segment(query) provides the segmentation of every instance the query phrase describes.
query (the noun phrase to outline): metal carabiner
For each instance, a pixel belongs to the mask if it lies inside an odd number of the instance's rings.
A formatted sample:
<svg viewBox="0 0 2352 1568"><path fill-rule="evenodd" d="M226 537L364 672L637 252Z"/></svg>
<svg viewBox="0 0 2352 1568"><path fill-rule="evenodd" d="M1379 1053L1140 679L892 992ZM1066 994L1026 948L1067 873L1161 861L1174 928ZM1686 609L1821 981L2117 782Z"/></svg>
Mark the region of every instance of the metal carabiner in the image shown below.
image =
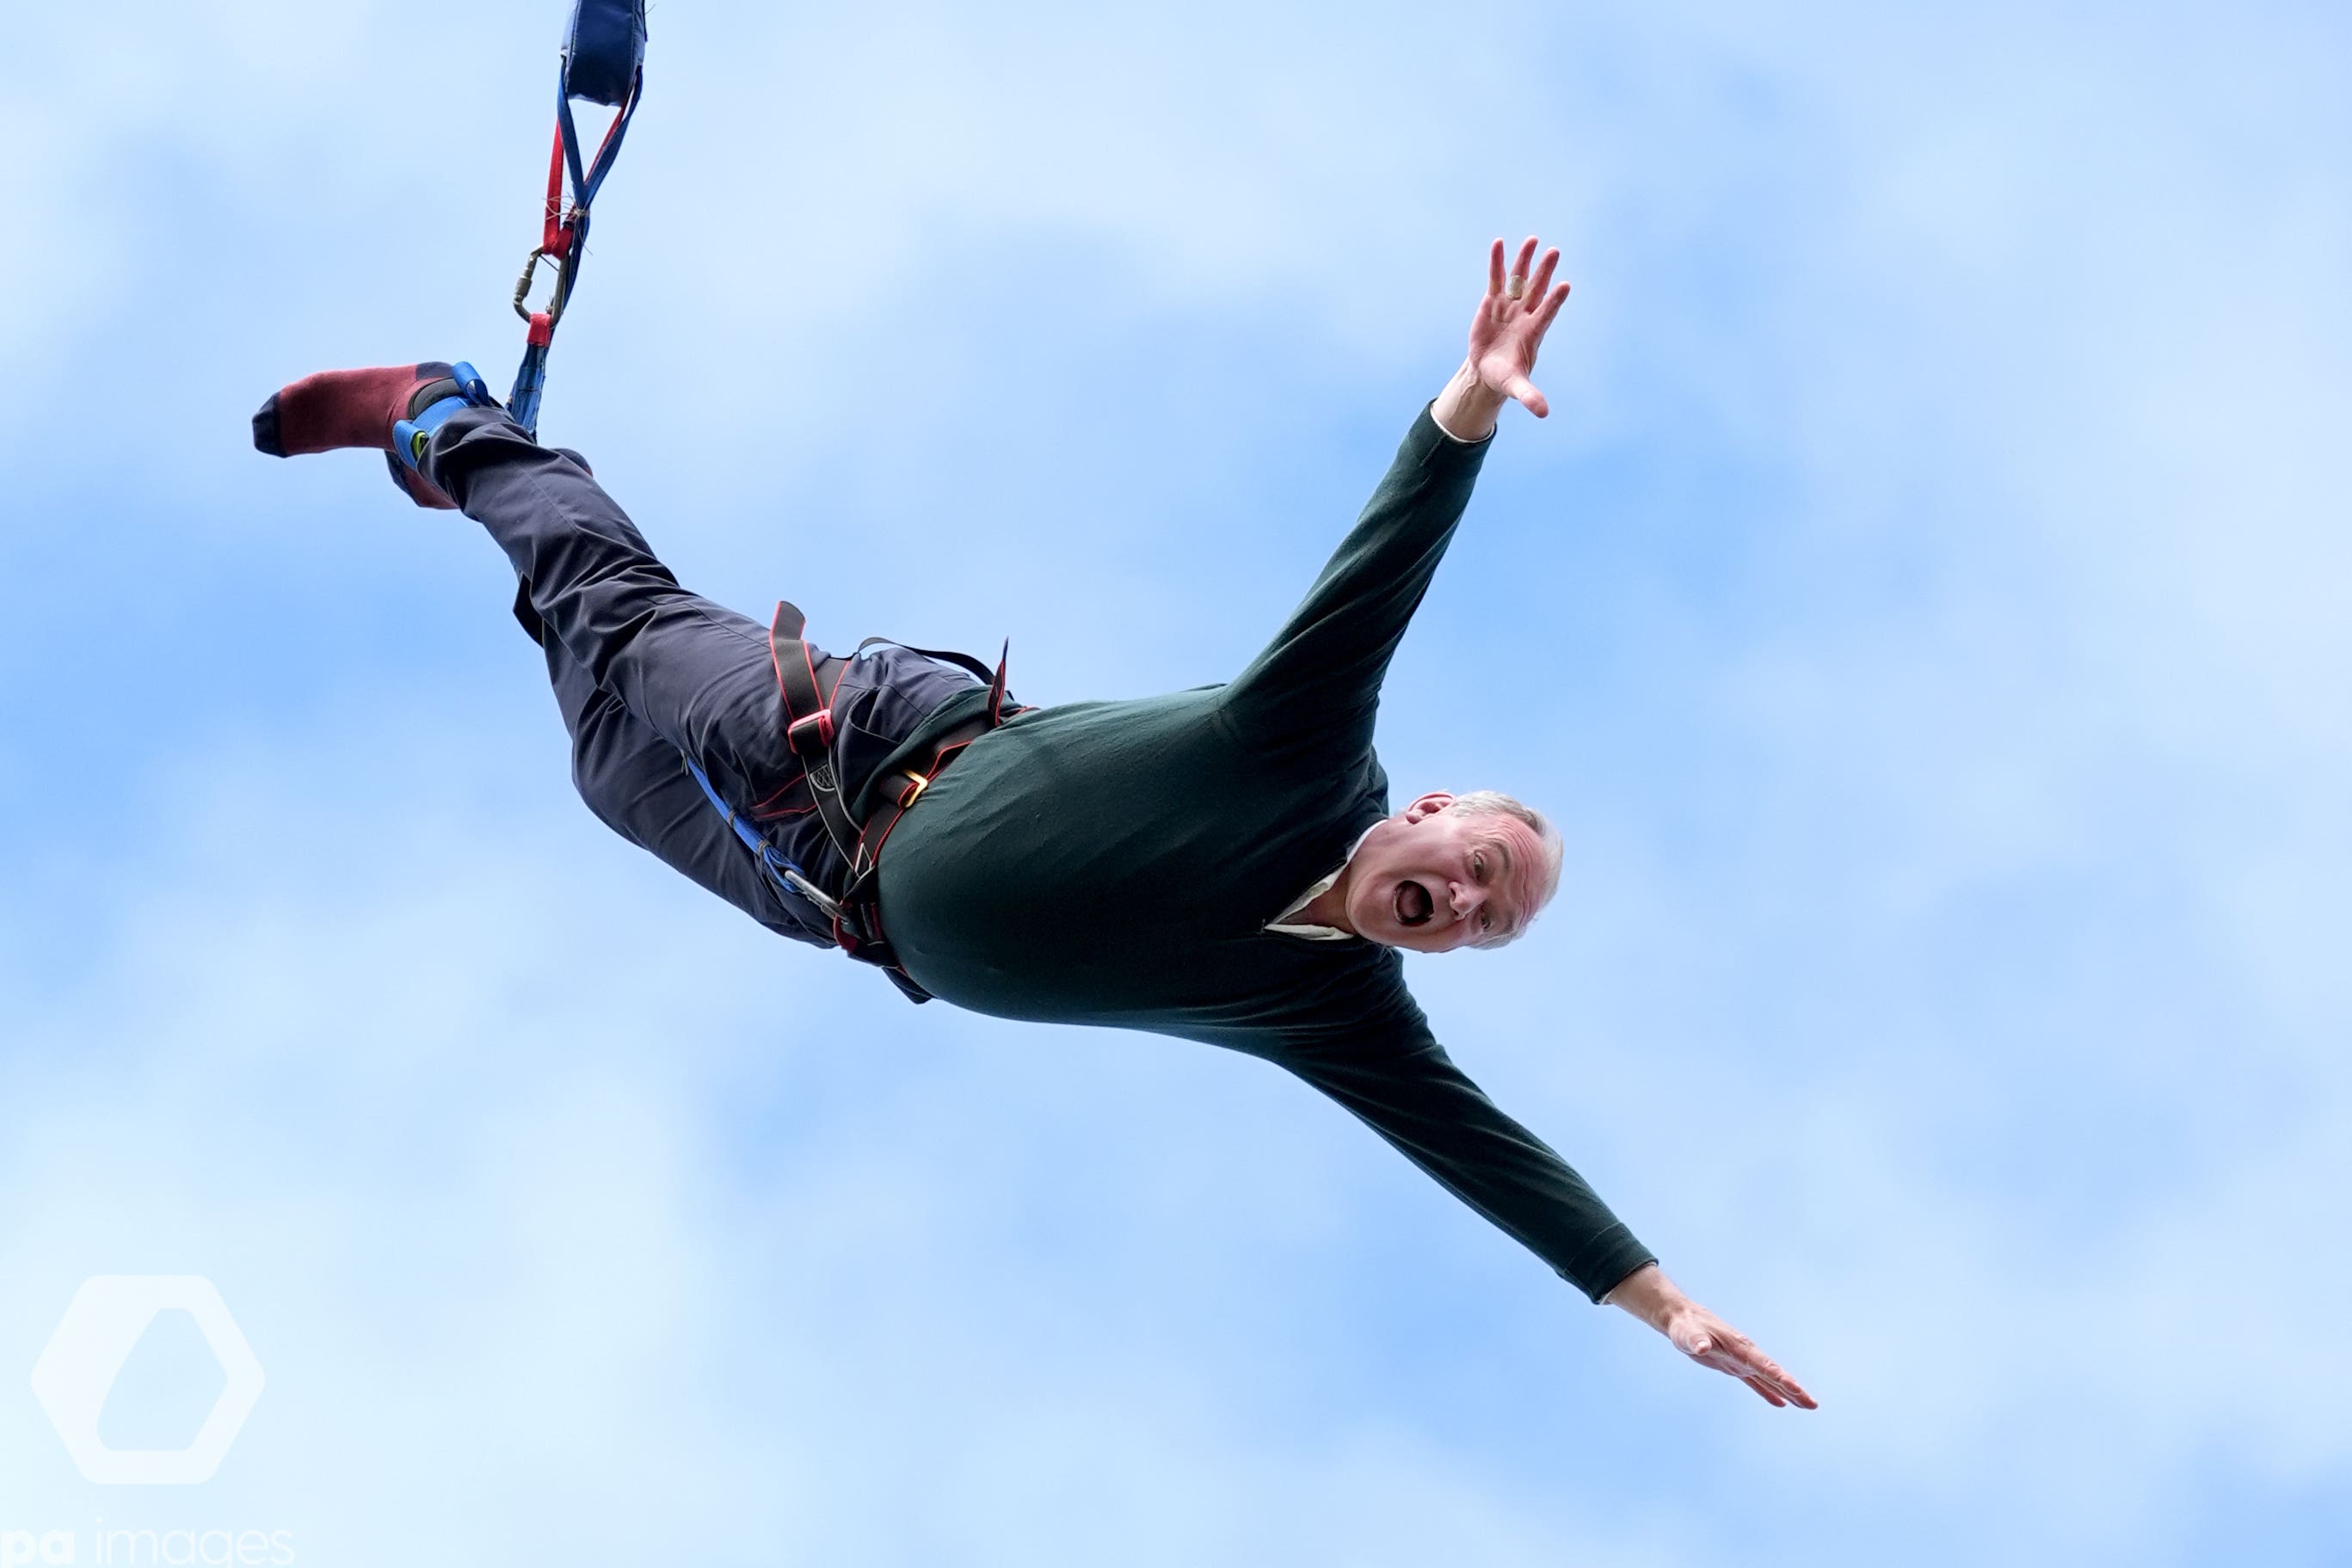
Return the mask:
<svg viewBox="0 0 2352 1568"><path fill-rule="evenodd" d="M782 880L794 891L814 906L829 920L838 922L843 915L842 905L797 869L787 864L781 873Z"/></svg>
<svg viewBox="0 0 2352 1568"><path fill-rule="evenodd" d="M568 274L562 258L551 256L545 246L533 247L527 259L513 294L513 303L517 315L529 323L534 315L527 307L526 300L541 259L546 259L557 277L546 313L551 325L561 319L568 296Z"/></svg>

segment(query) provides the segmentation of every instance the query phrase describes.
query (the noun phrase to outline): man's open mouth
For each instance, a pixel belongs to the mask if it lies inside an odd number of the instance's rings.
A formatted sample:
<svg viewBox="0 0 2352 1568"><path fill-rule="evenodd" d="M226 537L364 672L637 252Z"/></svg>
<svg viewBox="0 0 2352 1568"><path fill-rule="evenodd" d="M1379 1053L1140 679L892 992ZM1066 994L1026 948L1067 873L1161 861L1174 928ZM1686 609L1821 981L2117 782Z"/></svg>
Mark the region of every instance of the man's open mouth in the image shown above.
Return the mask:
<svg viewBox="0 0 2352 1568"><path fill-rule="evenodd" d="M1394 897L1395 916L1400 924L1407 927L1416 927L1427 922L1434 912L1433 896L1417 882L1408 880L1399 883Z"/></svg>

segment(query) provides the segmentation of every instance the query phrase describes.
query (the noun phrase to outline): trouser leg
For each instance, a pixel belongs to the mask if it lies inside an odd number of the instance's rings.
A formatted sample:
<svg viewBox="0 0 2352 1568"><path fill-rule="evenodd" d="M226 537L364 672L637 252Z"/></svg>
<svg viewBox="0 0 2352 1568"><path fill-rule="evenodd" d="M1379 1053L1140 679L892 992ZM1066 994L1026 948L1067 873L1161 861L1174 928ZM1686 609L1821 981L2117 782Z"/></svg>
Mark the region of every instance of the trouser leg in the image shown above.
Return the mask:
<svg viewBox="0 0 2352 1568"><path fill-rule="evenodd" d="M547 642L559 645L592 692L603 691L673 750L696 759L730 800L749 806L795 774L764 626L682 589L623 511L579 463L534 443L497 410L464 411L440 428L425 458L425 474L487 530L510 559Z"/></svg>
<svg viewBox="0 0 2352 1568"><path fill-rule="evenodd" d="M572 776L583 800L604 824L774 932L824 946L827 941L793 922L782 908L752 855L685 768L678 748L637 716L612 691L599 686L561 641L547 635L541 641L558 706L572 743Z"/></svg>

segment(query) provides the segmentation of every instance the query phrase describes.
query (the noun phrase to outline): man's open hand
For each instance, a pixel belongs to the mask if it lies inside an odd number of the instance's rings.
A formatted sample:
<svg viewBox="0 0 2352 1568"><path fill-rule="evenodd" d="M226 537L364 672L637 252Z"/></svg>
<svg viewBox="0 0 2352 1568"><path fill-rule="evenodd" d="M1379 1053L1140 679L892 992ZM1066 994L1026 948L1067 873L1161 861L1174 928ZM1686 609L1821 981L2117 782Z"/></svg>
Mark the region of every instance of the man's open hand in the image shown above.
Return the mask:
<svg viewBox="0 0 2352 1568"><path fill-rule="evenodd" d="M1504 402L1516 399L1538 418L1549 415L1548 401L1530 378L1542 340L1570 294L1570 285L1552 281L1561 253L1549 248L1537 260L1538 239L1526 238L1507 274L1505 242L1496 239L1489 251L1487 288L1474 315L1465 364L1437 401L1433 413L1442 426L1461 440L1482 440L1493 428Z"/></svg>
<svg viewBox="0 0 2352 1568"><path fill-rule="evenodd" d="M1817 1401L1748 1338L1708 1310L1687 1298L1654 1263L1636 1270L1604 1297L1605 1303L1619 1306L1666 1335L1677 1350L1699 1364L1739 1379L1776 1408L1793 1405L1805 1409L1817 1408Z"/></svg>
<svg viewBox="0 0 2352 1568"><path fill-rule="evenodd" d="M1552 281L1561 253L1555 247L1545 251L1538 264L1535 260L1538 240L1531 235L1524 241L1507 277L1504 242L1497 238L1490 247L1488 288L1474 317L1470 331L1468 361L1484 387L1519 402L1538 418L1548 416L1548 401L1529 379L1542 340L1568 298L1570 287L1563 281L1555 287Z"/></svg>

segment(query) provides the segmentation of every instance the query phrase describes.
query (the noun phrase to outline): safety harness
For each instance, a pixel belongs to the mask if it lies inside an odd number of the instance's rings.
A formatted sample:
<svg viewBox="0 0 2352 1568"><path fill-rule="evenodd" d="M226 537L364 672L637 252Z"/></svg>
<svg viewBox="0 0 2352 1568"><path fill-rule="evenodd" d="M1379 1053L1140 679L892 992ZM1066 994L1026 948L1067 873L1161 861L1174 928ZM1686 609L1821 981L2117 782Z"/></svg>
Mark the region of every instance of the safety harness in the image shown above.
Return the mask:
<svg viewBox="0 0 2352 1568"><path fill-rule="evenodd" d="M731 806L691 758L684 764L791 908L813 908L834 943L852 958L883 967L901 991L917 1003L932 999L906 972L882 930L877 898L879 860L891 831L932 783L971 742L1025 709L1007 706L1005 658L993 670L962 653L909 647L911 652L960 666L988 684L986 706L938 737L924 767L898 768L891 779L851 791L838 764L839 706L845 683L838 677L828 694L818 679L817 651L803 638L805 617L790 602L779 602L770 632L772 660L784 712L786 746L803 768L761 802L768 817L782 814L777 806L802 785L845 871L839 895L831 894L770 839L752 816ZM868 638L860 650L889 639Z"/></svg>

